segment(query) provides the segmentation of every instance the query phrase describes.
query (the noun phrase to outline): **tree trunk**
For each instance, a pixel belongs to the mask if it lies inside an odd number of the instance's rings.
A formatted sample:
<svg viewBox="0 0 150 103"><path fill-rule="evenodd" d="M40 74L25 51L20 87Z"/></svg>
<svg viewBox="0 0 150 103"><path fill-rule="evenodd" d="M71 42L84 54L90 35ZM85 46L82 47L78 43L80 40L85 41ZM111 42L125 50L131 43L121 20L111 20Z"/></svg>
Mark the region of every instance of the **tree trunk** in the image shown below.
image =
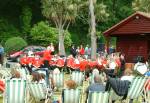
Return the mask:
<svg viewBox="0 0 150 103"><path fill-rule="evenodd" d="M89 0L89 5L90 15L91 19L90 17L91 32L90 35L91 33L91 59L94 60L96 59L97 43L96 30L95 18L94 11L94 5L93 0Z"/></svg>
<svg viewBox="0 0 150 103"><path fill-rule="evenodd" d="M64 42L64 30L61 28L59 28L59 44L58 48L59 52L59 55L64 55L65 56L66 55L65 51Z"/></svg>

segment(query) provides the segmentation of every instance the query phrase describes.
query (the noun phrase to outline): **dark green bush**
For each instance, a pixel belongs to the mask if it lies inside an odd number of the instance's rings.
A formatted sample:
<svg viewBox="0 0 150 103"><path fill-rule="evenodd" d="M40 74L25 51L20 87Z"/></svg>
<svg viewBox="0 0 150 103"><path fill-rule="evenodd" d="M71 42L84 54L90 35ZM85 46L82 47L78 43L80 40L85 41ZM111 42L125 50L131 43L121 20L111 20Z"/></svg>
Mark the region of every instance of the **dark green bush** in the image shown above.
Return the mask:
<svg viewBox="0 0 150 103"><path fill-rule="evenodd" d="M20 37L11 37L13 38L9 38L5 43L5 51L7 54L20 50L26 46L27 46L27 42L23 39Z"/></svg>

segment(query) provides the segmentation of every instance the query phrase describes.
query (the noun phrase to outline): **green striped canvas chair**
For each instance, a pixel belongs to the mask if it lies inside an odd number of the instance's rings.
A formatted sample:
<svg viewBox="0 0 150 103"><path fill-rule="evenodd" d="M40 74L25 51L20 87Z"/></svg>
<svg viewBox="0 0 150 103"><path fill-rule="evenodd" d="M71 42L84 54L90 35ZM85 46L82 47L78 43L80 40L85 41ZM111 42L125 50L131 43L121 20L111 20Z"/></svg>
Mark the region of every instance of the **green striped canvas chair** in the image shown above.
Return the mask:
<svg viewBox="0 0 150 103"><path fill-rule="evenodd" d="M64 74L62 73L58 74L52 74L53 82L54 80L54 85L58 88L65 86L64 85Z"/></svg>
<svg viewBox="0 0 150 103"><path fill-rule="evenodd" d="M88 97L88 103L109 103L109 93L107 92L91 92L90 90Z"/></svg>
<svg viewBox="0 0 150 103"><path fill-rule="evenodd" d="M6 69L0 69L0 78L2 79L11 77L11 75L10 70L9 70L5 68Z"/></svg>
<svg viewBox="0 0 150 103"><path fill-rule="evenodd" d="M141 94L142 96L142 92L144 91L144 86L147 80L147 77L137 77L135 78L134 78L133 82L132 82L128 92L127 98L132 99L137 99Z"/></svg>
<svg viewBox="0 0 150 103"><path fill-rule="evenodd" d="M150 89L149 91L150 83L150 77L149 77L146 82L144 88L144 97L147 102L148 103L150 103Z"/></svg>
<svg viewBox="0 0 150 103"><path fill-rule="evenodd" d="M84 76L82 72L75 71L73 72L72 72L71 76L71 80L73 80L79 85L77 86L81 86L83 84Z"/></svg>
<svg viewBox="0 0 150 103"><path fill-rule="evenodd" d="M81 102L80 98L81 100L81 90L79 89L74 89L76 90L72 89L68 90L70 89L64 89L64 102L62 103L81 103L80 100Z"/></svg>
<svg viewBox="0 0 150 103"><path fill-rule="evenodd" d="M137 99L141 96L143 96L143 94L142 94L144 90L144 86L147 79L147 77L135 77L132 81L132 82L128 91L126 102L129 102L130 99ZM111 97L110 95L111 100L120 100L124 97L118 96L112 89L110 93Z"/></svg>
<svg viewBox="0 0 150 103"><path fill-rule="evenodd" d="M36 102L38 102L42 100L46 101L44 102L48 101L49 97L48 99L48 90L46 86L40 83L28 83L29 92ZM33 102L33 99L31 99L30 102L31 103Z"/></svg>
<svg viewBox="0 0 150 103"><path fill-rule="evenodd" d="M4 101L2 102L7 103L26 103L26 80L16 79L12 79L10 80L6 80L6 90L4 96Z"/></svg>
<svg viewBox="0 0 150 103"><path fill-rule="evenodd" d="M27 74L28 76L27 70L26 72L25 68L17 68L19 69L15 69L19 72L20 72L20 74L23 79L27 79Z"/></svg>

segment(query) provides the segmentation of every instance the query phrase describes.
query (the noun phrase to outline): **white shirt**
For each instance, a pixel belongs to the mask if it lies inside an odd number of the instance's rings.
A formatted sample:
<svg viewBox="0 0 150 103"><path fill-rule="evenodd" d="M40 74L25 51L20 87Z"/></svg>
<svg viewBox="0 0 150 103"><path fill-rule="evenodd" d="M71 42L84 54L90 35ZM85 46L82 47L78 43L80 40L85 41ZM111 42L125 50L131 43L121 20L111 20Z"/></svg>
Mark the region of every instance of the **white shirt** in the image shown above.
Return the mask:
<svg viewBox="0 0 150 103"><path fill-rule="evenodd" d="M135 64L134 69L135 70L142 74L144 74L148 71L147 67L145 63L141 63L139 62Z"/></svg>
<svg viewBox="0 0 150 103"><path fill-rule="evenodd" d="M53 53L54 51L54 46L51 46L50 49Z"/></svg>
<svg viewBox="0 0 150 103"><path fill-rule="evenodd" d="M123 76L122 75L121 80L127 80L131 82L132 82L132 81L134 77L135 76L130 75L132 76Z"/></svg>
<svg viewBox="0 0 150 103"><path fill-rule="evenodd" d="M115 62L111 62L110 64L109 62L109 69L115 69L117 65L116 64Z"/></svg>

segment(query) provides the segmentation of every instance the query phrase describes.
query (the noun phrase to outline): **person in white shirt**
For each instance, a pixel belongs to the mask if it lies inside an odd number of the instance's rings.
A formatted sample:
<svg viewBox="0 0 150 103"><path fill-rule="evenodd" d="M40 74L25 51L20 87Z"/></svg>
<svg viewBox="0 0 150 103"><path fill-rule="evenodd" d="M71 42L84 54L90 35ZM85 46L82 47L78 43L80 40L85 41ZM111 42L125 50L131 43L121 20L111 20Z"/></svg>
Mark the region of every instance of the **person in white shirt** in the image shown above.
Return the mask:
<svg viewBox="0 0 150 103"><path fill-rule="evenodd" d="M133 73L134 72L130 69L126 69L124 72L124 75L119 79L123 80L127 80L131 82L132 82L133 78L134 78Z"/></svg>
<svg viewBox="0 0 150 103"><path fill-rule="evenodd" d="M53 43L51 43L50 46L51 54L54 55L55 48L54 47Z"/></svg>
<svg viewBox="0 0 150 103"><path fill-rule="evenodd" d="M136 63L134 67L134 70L143 75L148 71L148 67L147 66L145 62L144 64L144 58L141 58L141 60L138 60L140 61Z"/></svg>

